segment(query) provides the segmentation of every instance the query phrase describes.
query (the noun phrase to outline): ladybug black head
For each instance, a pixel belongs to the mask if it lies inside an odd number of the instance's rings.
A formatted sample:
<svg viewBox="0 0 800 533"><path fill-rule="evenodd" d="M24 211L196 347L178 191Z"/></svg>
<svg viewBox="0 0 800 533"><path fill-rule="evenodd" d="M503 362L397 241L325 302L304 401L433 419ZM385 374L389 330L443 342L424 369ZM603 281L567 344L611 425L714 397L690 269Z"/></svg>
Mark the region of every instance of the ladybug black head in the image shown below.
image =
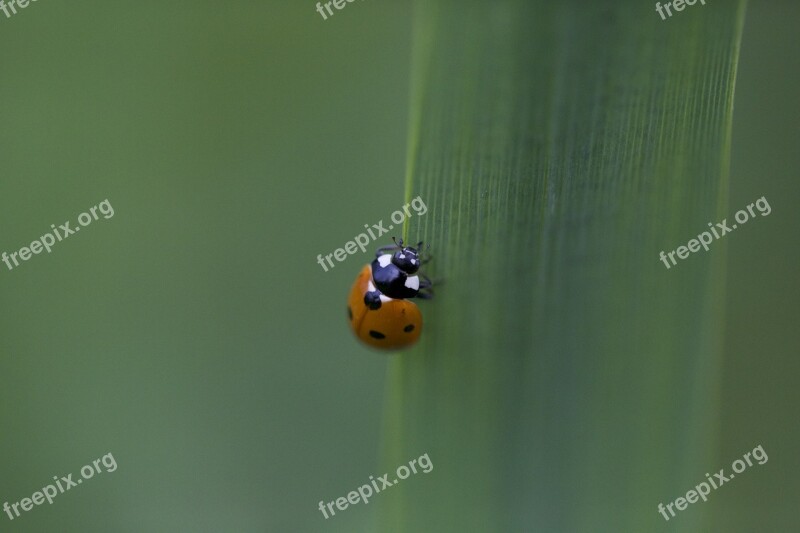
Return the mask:
<svg viewBox="0 0 800 533"><path fill-rule="evenodd" d="M402 239L397 243L400 249L392 255L392 263L402 271L408 274L413 274L417 272L420 266L421 262L419 255L418 248L422 243L417 244L417 248L411 247L404 247Z"/></svg>

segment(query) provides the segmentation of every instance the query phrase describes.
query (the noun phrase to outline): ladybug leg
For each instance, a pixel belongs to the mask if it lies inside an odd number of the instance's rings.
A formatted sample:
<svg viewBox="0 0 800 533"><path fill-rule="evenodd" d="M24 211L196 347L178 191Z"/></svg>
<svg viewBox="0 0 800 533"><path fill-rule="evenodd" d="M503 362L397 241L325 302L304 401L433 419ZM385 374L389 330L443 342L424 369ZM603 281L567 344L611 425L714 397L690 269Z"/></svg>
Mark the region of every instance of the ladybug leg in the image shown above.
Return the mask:
<svg viewBox="0 0 800 533"><path fill-rule="evenodd" d="M429 251L430 245L426 246L424 249L421 247L422 241L418 245L418 251L420 259L420 264L422 265L426 264L432 260L433 258Z"/></svg>
<svg viewBox="0 0 800 533"><path fill-rule="evenodd" d="M376 254L376 258L379 257L388 251L401 249L402 250L404 246L404 243L402 238L398 240L394 237L392 237L394 244L390 245L383 246L377 249Z"/></svg>
<svg viewBox="0 0 800 533"><path fill-rule="evenodd" d="M434 258L429 254L430 245L429 245L423 249L422 248L423 241L420 241L417 246L421 260L421 266L431 261ZM424 253L424 258L422 257Z"/></svg>
<svg viewBox="0 0 800 533"><path fill-rule="evenodd" d="M382 304L380 297L380 293L377 291L372 291L366 293L364 297L364 302L367 307L372 310L376 310L380 308Z"/></svg>
<svg viewBox="0 0 800 533"><path fill-rule="evenodd" d="M423 273L419 271L418 270L417 274L421 279L422 281L420 283L420 288L427 288L432 287L433 283L428 276L427 276Z"/></svg>
<svg viewBox="0 0 800 533"><path fill-rule="evenodd" d="M425 275L421 273L417 274L422 278L419 284L419 291L417 297L421 299L429 299L433 298L433 292L432 288L433 282Z"/></svg>
<svg viewBox="0 0 800 533"><path fill-rule="evenodd" d="M386 245L388 246L383 246L377 249L376 252L376 258L379 257L387 252L396 250L400 247L396 245Z"/></svg>
<svg viewBox="0 0 800 533"><path fill-rule="evenodd" d="M440 286L444 283L444 279L438 279L435 281L432 280L427 276L421 272L416 273L422 280L420 283L420 289L426 288L430 288L434 285Z"/></svg>
<svg viewBox="0 0 800 533"><path fill-rule="evenodd" d="M422 290L418 292L416 297L420 299L427 300L429 300L433 298L434 294L432 290L428 287L427 286L428 292L422 292ZM422 285L421 288L422 289Z"/></svg>

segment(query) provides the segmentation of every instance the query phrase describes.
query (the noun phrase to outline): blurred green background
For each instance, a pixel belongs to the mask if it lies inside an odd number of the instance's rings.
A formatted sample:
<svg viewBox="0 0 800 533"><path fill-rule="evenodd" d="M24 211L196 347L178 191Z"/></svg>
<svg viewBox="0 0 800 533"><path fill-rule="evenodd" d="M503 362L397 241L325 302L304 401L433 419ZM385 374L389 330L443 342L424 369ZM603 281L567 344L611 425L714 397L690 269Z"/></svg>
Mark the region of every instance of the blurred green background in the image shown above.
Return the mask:
<svg viewBox="0 0 800 533"><path fill-rule="evenodd" d="M325 22L310 2L75 2L68 4L43 0L0 22L0 251L11 252L107 198L116 216L94 224L10 272L0 263L0 502L15 502L110 451L119 466L11 522L0 513L0 531L376 531L376 515L391 492L325 520L316 506L353 490L379 471L388 358L357 345L345 325L344 302L351 282L370 254L358 254L324 273L316 261L403 205L411 38L410 2L354 2ZM797 256L800 111L800 58L796 28L800 6L787 2L751 2L745 25L735 107L730 213L766 195L774 212L728 237L728 301L720 425L719 468L761 443L771 460L709 498L718 531L791 531L797 523L794 507L800 493L800 458L796 415L800 407ZM425 476L410 477L404 484L425 483ZM642 16L651 16L652 5L645 1Z"/></svg>

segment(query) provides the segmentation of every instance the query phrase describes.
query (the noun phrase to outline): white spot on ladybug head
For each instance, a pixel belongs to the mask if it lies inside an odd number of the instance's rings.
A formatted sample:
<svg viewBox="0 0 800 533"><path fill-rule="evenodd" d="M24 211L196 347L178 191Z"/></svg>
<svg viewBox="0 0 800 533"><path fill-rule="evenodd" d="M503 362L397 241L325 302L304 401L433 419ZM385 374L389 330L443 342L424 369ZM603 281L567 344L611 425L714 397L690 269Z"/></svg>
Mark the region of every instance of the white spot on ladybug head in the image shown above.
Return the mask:
<svg viewBox="0 0 800 533"><path fill-rule="evenodd" d="M381 267L385 267L389 265L391 262L392 256L389 254L383 254L385 255L381 255L378 259L378 262Z"/></svg>
<svg viewBox="0 0 800 533"><path fill-rule="evenodd" d="M406 255L405 257L405 254L400 254L399 257L401 259L405 259Z"/></svg>

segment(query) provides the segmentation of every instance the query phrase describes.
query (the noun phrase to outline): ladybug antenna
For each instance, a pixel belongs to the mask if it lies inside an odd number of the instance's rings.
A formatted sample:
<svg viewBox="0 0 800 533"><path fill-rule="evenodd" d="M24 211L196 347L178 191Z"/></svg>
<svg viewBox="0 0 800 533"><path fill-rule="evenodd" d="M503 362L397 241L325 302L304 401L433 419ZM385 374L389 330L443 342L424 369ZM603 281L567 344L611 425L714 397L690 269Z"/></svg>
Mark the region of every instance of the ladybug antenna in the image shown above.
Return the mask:
<svg viewBox="0 0 800 533"><path fill-rule="evenodd" d="M395 244L397 246L401 248L403 247L403 238L399 239L399 243L398 240L394 237L392 237L393 241Z"/></svg>

